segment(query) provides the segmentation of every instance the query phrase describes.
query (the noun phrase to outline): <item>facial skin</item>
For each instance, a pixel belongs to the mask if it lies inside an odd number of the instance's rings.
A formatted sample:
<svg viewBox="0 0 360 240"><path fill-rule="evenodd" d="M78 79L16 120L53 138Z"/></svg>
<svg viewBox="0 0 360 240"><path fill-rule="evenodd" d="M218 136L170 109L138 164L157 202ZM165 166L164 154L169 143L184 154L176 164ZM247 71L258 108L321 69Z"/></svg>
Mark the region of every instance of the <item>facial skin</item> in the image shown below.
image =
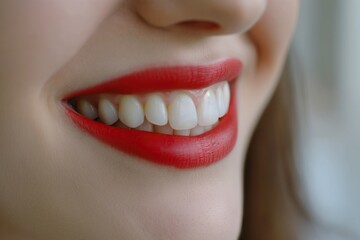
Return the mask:
<svg viewBox="0 0 360 240"><path fill-rule="evenodd" d="M0 95L2 116L0 120L0 239L85 239L89 240L106 239L237 239L241 229L242 207L242 169L247 146L253 129L277 82L295 24L298 6L295 0L65 0L1 0L0 6ZM232 57L240 58L244 64L243 74L236 84L238 113L238 140L235 148L224 160L208 167L183 170L156 165L127 155L105 145L78 129L65 114L60 101L69 92L96 84L105 79L148 67L190 64L207 64ZM207 23L211 23L216 29L205 28Z"/></svg>

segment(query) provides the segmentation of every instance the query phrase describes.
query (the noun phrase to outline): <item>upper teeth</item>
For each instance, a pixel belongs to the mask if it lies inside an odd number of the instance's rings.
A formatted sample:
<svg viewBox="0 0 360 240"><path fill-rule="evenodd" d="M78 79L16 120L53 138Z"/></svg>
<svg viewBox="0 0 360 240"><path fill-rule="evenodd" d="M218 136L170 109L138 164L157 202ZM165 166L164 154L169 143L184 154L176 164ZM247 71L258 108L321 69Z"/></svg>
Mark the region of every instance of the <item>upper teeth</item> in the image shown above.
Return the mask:
<svg viewBox="0 0 360 240"><path fill-rule="evenodd" d="M145 131L154 131L167 134L188 135L196 136L203 133L216 124L219 118L225 115L228 110L230 99L230 91L228 82L225 81L200 91L204 94L197 98L189 91L178 91L170 93L152 93L145 96L127 95L97 96L94 101L94 96L89 98L84 97L80 98L76 101L76 108L79 113L91 119L96 119L98 116L102 122L108 125L112 125L116 123L117 127L123 125L127 127Z"/></svg>
<svg viewBox="0 0 360 240"><path fill-rule="evenodd" d="M185 130L194 128L197 125L198 121L198 116L196 108L194 102L190 96L184 93L177 93L173 98L170 103L168 107L169 119L169 123L171 127L175 130Z"/></svg>
<svg viewBox="0 0 360 240"><path fill-rule="evenodd" d="M148 121L156 125L161 126L166 125L168 121L168 113L166 105L164 101L160 95L158 94L150 94L148 97L144 107L146 118Z"/></svg>

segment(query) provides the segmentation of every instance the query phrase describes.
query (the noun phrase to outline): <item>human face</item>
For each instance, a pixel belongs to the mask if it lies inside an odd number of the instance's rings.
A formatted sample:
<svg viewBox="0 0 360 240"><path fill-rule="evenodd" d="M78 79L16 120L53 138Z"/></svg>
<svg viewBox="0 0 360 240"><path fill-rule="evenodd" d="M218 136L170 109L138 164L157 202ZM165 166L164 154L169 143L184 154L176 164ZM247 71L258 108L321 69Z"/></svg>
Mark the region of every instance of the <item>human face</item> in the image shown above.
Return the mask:
<svg viewBox="0 0 360 240"><path fill-rule="evenodd" d="M248 142L253 129L277 82L295 24L297 0L63 0L1 0L0 5L0 96L2 117L0 121L0 226L0 237L17 234L28 239L236 239L240 232L242 213L242 168ZM210 165L201 161L197 164L181 164L187 159L181 156L175 163L168 160L177 156L172 151L180 151L193 156L203 149L190 149L195 137L190 136L176 137L159 133L147 133L126 129L116 130L106 125L106 112L98 122L93 121L84 127L78 123L85 118L75 113L76 103L67 96L112 79L148 70L160 69L159 77L170 68L180 69L176 74L181 75L189 66L194 68L227 65L227 61L235 61L235 65L242 63L241 75L233 81L231 99L236 105L237 115L236 124L229 128L220 120L214 128L196 138L212 146L207 154L216 155ZM180 77L171 80L169 89L159 91L166 81L156 84L148 76L143 78L139 88L152 84L160 95L167 96L166 107L174 99L175 85L185 80ZM95 96L81 95L83 99L91 100L96 109L101 96L118 104L118 93L124 93L129 89L123 88L117 93L96 92ZM117 146L102 139L106 131L121 131L131 144ZM199 105L206 91L190 89L199 79L195 78L184 92L193 97L185 109L190 113L191 103ZM174 148L169 153L162 155L159 143L134 142L134 136L150 137L158 142L165 140ZM176 115L180 105L174 104L168 118L176 122L181 114ZM147 87L142 93L133 92L143 105L149 91ZM220 138L222 131L227 131L234 139L234 143L227 136ZM200 89L217 89L209 83ZM100 137L90 131L100 128ZM129 115L136 104L125 112L125 118ZM226 146L233 143L234 147L226 150ZM131 118L127 124L135 124ZM130 80L121 78L122 83ZM235 66L235 75L239 74Z"/></svg>

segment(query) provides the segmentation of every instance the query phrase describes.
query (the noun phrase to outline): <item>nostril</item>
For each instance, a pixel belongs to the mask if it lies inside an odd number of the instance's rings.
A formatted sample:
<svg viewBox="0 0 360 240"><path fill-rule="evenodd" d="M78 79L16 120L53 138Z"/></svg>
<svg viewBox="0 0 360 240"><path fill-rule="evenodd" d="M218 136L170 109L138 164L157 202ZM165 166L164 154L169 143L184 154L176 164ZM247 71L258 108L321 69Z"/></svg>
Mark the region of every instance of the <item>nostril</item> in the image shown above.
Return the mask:
<svg viewBox="0 0 360 240"><path fill-rule="evenodd" d="M220 29L220 25L214 22L206 21L194 20L190 20L188 21L184 21L177 24L178 26L186 28L190 28L194 30L218 30Z"/></svg>

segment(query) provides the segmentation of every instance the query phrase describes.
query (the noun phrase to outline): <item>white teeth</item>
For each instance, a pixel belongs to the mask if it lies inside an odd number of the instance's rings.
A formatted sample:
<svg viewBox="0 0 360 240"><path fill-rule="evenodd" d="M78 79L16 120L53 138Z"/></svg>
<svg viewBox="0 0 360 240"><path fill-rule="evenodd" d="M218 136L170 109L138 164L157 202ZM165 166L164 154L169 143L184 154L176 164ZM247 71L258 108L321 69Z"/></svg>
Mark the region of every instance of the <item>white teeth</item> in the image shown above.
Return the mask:
<svg viewBox="0 0 360 240"><path fill-rule="evenodd" d="M219 112L218 110L216 97L213 91L212 90L208 90L204 95L201 100L198 106L197 107L198 125L201 126L208 126L213 124L217 122L218 120Z"/></svg>
<svg viewBox="0 0 360 240"><path fill-rule="evenodd" d="M107 96L109 95L91 96L88 100L85 96L74 101L70 101L71 106L85 117L95 120L99 118L102 123L122 128L131 128L143 131L151 132L155 132L163 134L186 136L198 136L212 129L216 124L228 111L230 100L230 87L228 82L225 81L205 89L194 90L194 92L182 91L158 93L152 93L144 96L130 95L123 95ZM94 101L98 101L98 106L91 105ZM76 106L72 105L76 102Z"/></svg>
<svg viewBox="0 0 360 240"><path fill-rule="evenodd" d="M169 105L168 111L169 115L169 122L171 127L175 130L185 130L193 128L197 125L197 114L195 105L191 97L183 93L179 93L174 96Z"/></svg>
<svg viewBox="0 0 360 240"><path fill-rule="evenodd" d="M149 132L153 132L153 128L154 128L152 124L150 122L146 121L144 121L144 123L135 129Z"/></svg>
<svg viewBox="0 0 360 240"><path fill-rule="evenodd" d="M192 130L188 129L186 130L174 130L174 135L183 136L190 136L190 131Z"/></svg>
<svg viewBox="0 0 360 240"><path fill-rule="evenodd" d="M206 132L214 128L215 127L215 123L214 125L204 127L204 132Z"/></svg>
<svg viewBox="0 0 360 240"><path fill-rule="evenodd" d="M223 87L224 94L225 104L225 115L228 112L230 103L230 87L228 82L226 82Z"/></svg>
<svg viewBox="0 0 360 240"><path fill-rule="evenodd" d="M230 101L230 87L228 82L226 82L223 87L224 96L225 104L225 112L224 116L227 112L229 107Z"/></svg>
<svg viewBox="0 0 360 240"><path fill-rule="evenodd" d="M154 127L154 131L157 133L165 134L170 135L172 135L174 130L173 129L168 123L167 125L163 126L159 126L155 125Z"/></svg>
<svg viewBox="0 0 360 240"><path fill-rule="evenodd" d="M142 105L136 97L128 95L125 95L121 97L119 105L119 119L127 126L131 128L135 128L140 126L144 121L144 113Z"/></svg>
<svg viewBox="0 0 360 240"><path fill-rule="evenodd" d="M127 126L120 121L117 121L113 126L120 128L129 128Z"/></svg>
<svg viewBox="0 0 360 240"><path fill-rule="evenodd" d="M76 108L79 113L88 118L93 120L97 118L98 116L97 111L93 105L89 102L88 101L83 99L79 99L76 103Z"/></svg>
<svg viewBox="0 0 360 240"><path fill-rule="evenodd" d="M219 86L216 90L216 96L217 102L219 113L219 117L221 117L225 115L226 111L226 109L224 97L224 93L222 89L222 86Z"/></svg>
<svg viewBox="0 0 360 240"><path fill-rule="evenodd" d="M104 123L108 125L111 125L118 121L118 119L117 112L115 107L109 100L105 99L100 99L98 107L99 115L100 120Z"/></svg>
<svg viewBox="0 0 360 240"><path fill-rule="evenodd" d="M165 103L161 96L157 94L152 94L150 95L149 95L145 104L145 114L148 121L156 125L163 126L167 124L168 120L168 115Z"/></svg>
<svg viewBox="0 0 360 240"><path fill-rule="evenodd" d="M195 128L191 129L190 135L193 136L197 136L203 134L205 132L205 128L200 126L196 126Z"/></svg>

